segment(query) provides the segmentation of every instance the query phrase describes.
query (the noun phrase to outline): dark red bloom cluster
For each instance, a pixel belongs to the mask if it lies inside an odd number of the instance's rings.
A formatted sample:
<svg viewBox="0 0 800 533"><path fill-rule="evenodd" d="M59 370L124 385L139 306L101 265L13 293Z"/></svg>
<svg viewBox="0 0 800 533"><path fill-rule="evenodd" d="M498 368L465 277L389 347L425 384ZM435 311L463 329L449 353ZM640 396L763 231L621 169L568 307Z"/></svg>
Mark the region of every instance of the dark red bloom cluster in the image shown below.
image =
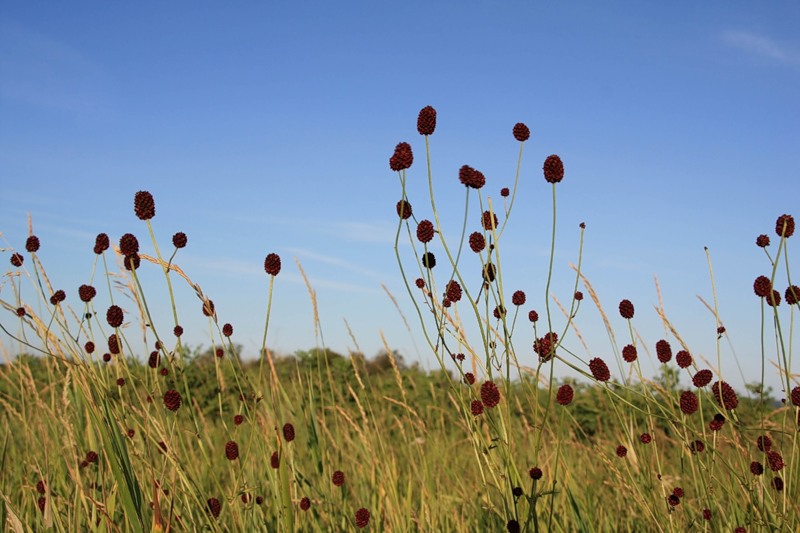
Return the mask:
<svg viewBox="0 0 800 533"><path fill-rule="evenodd" d="M558 344L558 335L554 332L549 332L542 337L534 341L533 348L535 353L539 355L540 361L545 362L550 361L555 355L555 349Z"/></svg>
<svg viewBox="0 0 800 533"><path fill-rule="evenodd" d="M475 189L481 189L485 184L486 180L483 173L467 165L463 165L459 171L459 181L467 187Z"/></svg>
<svg viewBox="0 0 800 533"><path fill-rule="evenodd" d="M84 346L85 351L90 354L94 352L95 348L95 344L91 341L87 341Z"/></svg>
<svg viewBox="0 0 800 533"><path fill-rule="evenodd" d="M516 306L520 306L525 304L526 300L526 296L524 292L520 290L516 290L512 295L512 304Z"/></svg>
<svg viewBox="0 0 800 533"><path fill-rule="evenodd" d="M237 426L241 425L244 421L244 416L240 414L238 414L234 416L233 420L235 425Z"/></svg>
<svg viewBox="0 0 800 533"><path fill-rule="evenodd" d="M446 287L446 297L453 302L457 302L461 299L462 295L462 289L458 281L453 279L449 281Z"/></svg>
<svg viewBox="0 0 800 533"><path fill-rule="evenodd" d="M104 233L101 233L97 235L95 244L94 249L94 253L99 255L109 248L110 244L108 235Z"/></svg>
<svg viewBox="0 0 800 533"><path fill-rule="evenodd" d="M487 381L482 384L480 393L481 395L481 399L484 405L489 408L494 408L500 403L500 392L496 385L491 381Z"/></svg>
<svg viewBox="0 0 800 533"><path fill-rule="evenodd" d="M356 511L355 516L355 522L357 527L361 529L365 528L369 524L370 516L370 512L365 508L361 508Z"/></svg>
<svg viewBox="0 0 800 533"><path fill-rule="evenodd" d="M496 270L495 266L491 263L486 263L482 268L482 276L485 282L492 282L495 280Z"/></svg>
<svg viewBox="0 0 800 533"><path fill-rule="evenodd" d="M217 358L223 358L224 356L224 349L220 347L219 347L215 349L215 354Z"/></svg>
<svg viewBox="0 0 800 533"><path fill-rule="evenodd" d="M714 417L709 424L709 429L713 431L719 431L724 425L725 421L725 417L718 413Z"/></svg>
<svg viewBox="0 0 800 533"><path fill-rule="evenodd" d="M136 214L139 219L144 220L152 219L155 215L155 208L153 196L149 191L139 191L135 194L134 203L134 209Z"/></svg>
<svg viewBox="0 0 800 533"><path fill-rule="evenodd" d="M631 363L637 359L638 353L636 348L634 345L628 344L623 348L622 353L623 358L626 362Z"/></svg>
<svg viewBox="0 0 800 533"><path fill-rule="evenodd" d="M770 469L774 472L779 471L784 468L785 464L780 453L776 451L769 451L767 454L767 458Z"/></svg>
<svg viewBox="0 0 800 533"><path fill-rule="evenodd" d="M228 441L225 446L225 455L228 460L232 461L236 460L239 456L239 451L238 444L234 441Z"/></svg>
<svg viewBox="0 0 800 533"><path fill-rule="evenodd" d="M392 156L390 157L389 162L390 169L394 171L401 171L410 168L413 162L413 155L410 144L404 142L397 143L397 145Z"/></svg>
<svg viewBox="0 0 800 533"><path fill-rule="evenodd" d="M732 387L727 382L721 381L717 381L712 386L712 391L716 402L722 407L729 410L734 409L738 406L738 399L736 394Z"/></svg>
<svg viewBox="0 0 800 533"><path fill-rule="evenodd" d="M138 253L133 253L135 254L126 255L123 262L126 270L133 271L138 269L140 265L141 259Z"/></svg>
<svg viewBox="0 0 800 533"><path fill-rule="evenodd" d="M616 453L618 457L623 458L627 455L627 451L628 451L626 447L622 445L619 445L616 449Z"/></svg>
<svg viewBox="0 0 800 533"><path fill-rule="evenodd" d="M610 372L605 362L600 358L594 358L589 361L589 367L591 372L593 376L596 380L604 382L610 380Z"/></svg>
<svg viewBox="0 0 800 533"><path fill-rule="evenodd" d="M89 285L81 285L78 291L81 301L88 303L96 296L96 292L95 288Z"/></svg>
<svg viewBox="0 0 800 533"><path fill-rule="evenodd" d="M780 293L776 290L772 290L771 294L767 297L767 304L773 307L777 307L780 303L781 299Z"/></svg>
<svg viewBox="0 0 800 533"><path fill-rule="evenodd" d="M770 245L770 239L767 235L763 234L762 234L757 237L756 242L757 246L764 248Z"/></svg>
<svg viewBox="0 0 800 533"><path fill-rule="evenodd" d="M772 286L771 282L769 278L765 276L758 276L754 282L753 288L756 295L760 297L765 297L769 295L772 290Z"/></svg>
<svg viewBox="0 0 800 533"><path fill-rule="evenodd" d="M34 253L38 251L40 247L40 241L38 237L34 235L32 235L27 238L25 246L26 250L30 253Z"/></svg>
<svg viewBox="0 0 800 533"><path fill-rule="evenodd" d="M113 305L108 308L106 316L107 321L109 325L113 328L117 328L121 326L124 320L124 315L123 311L118 305Z"/></svg>
<svg viewBox="0 0 800 533"><path fill-rule="evenodd" d="M339 470L338 470L333 473L332 477L332 481L334 485L338 487L342 486L345 482L345 476L343 472Z"/></svg>
<svg viewBox="0 0 800 533"><path fill-rule="evenodd" d="M16 309L16 313L18 317L23 317L26 315L26 311L24 307L20 307Z"/></svg>
<svg viewBox="0 0 800 533"><path fill-rule="evenodd" d="M577 301L582 301L584 297L583 293L580 291L576 291L574 294L574 299Z"/></svg>
<svg viewBox="0 0 800 533"><path fill-rule="evenodd" d="M418 117L417 124L418 132L422 135L430 135L435 131L437 114L435 109L431 106L426 106L420 110Z"/></svg>
<svg viewBox="0 0 800 533"><path fill-rule="evenodd" d="M494 308L493 312L493 316L498 320L505 316L506 312L505 308L501 305L499 305Z"/></svg>
<svg viewBox="0 0 800 533"><path fill-rule="evenodd" d="M667 499L668 502L670 506L674 507L680 504L680 499L677 495L673 494L670 494Z"/></svg>
<svg viewBox="0 0 800 533"><path fill-rule="evenodd" d="M530 310L528 314L528 318L530 322L534 323L538 321L538 315L537 311L533 310Z"/></svg>
<svg viewBox="0 0 800 533"><path fill-rule="evenodd" d="M415 281L415 286L420 289L422 289L425 287L425 283L423 279L421 278L417 278Z"/></svg>
<svg viewBox="0 0 800 533"><path fill-rule="evenodd" d="M225 337L231 337L233 333L233 326L229 323L227 323L223 325L222 332Z"/></svg>
<svg viewBox="0 0 800 533"><path fill-rule="evenodd" d="M12 265L18 268L22 266L24 262L24 258L21 254L17 253L15 253L11 255L10 261Z"/></svg>
<svg viewBox="0 0 800 533"><path fill-rule="evenodd" d="M547 157L544 163L543 168L544 176L547 182L555 184L561 181L564 175L564 167L562 161L558 155L553 154Z"/></svg>
<svg viewBox="0 0 800 533"><path fill-rule="evenodd" d="M38 481L36 485L36 489L39 494L45 494L46 490L46 486L45 481L41 480L39 481Z"/></svg>
<svg viewBox="0 0 800 533"><path fill-rule="evenodd" d="M428 269L434 268L436 264L436 259L433 253L429 252L425 252L421 257L421 262L424 267Z"/></svg>
<svg viewBox="0 0 800 533"><path fill-rule="evenodd" d="M160 355L158 351L153 351L149 354L148 361L148 366L151 368L157 368L160 362Z"/></svg>
<svg viewBox="0 0 800 533"><path fill-rule="evenodd" d="M51 304L56 305L62 302L66 299L66 295L64 291L62 290L56 290L53 294L50 299Z"/></svg>
<svg viewBox="0 0 800 533"><path fill-rule="evenodd" d="M785 295L785 300L788 305L800 304L800 286L792 285L786 288Z"/></svg>
<svg viewBox="0 0 800 533"><path fill-rule="evenodd" d="M800 407L800 386L795 386L792 390L790 395L792 404L795 406Z"/></svg>
<svg viewBox="0 0 800 533"><path fill-rule="evenodd" d="M432 222L428 220L422 220L418 225L416 230L416 234L419 241L423 243L428 243L433 239L434 235L434 227Z"/></svg>
<svg viewBox="0 0 800 533"><path fill-rule="evenodd" d="M772 481L771 485L775 490L779 492L783 491L784 487L784 483L782 479L778 476L775 476Z"/></svg>
<svg viewBox="0 0 800 533"><path fill-rule="evenodd" d="M569 405L572 401L574 397L574 390L569 384L565 384L560 386L557 392L556 398L558 403L564 406Z"/></svg>
<svg viewBox="0 0 800 533"><path fill-rule="evenodd" d="M299 504L301 510L306 511L310 508L311 504L310 499L307 497L302 497Z"/></svg>
<svg viewBox="0 0 800 533"><path fill-rule="evenodd" d="M488 211L484 211L482 215L482 227L487 231L498 228L498 219L495 213Z"/></svg>
<svg viewBox="0 0 800 533"><path fill-rule="evenodd" d="M265 257L264 266L265 272L269 275L273 276L277 276L281 269L281 260L279 255L275 253L270 253Z"/></svg>
<svg viewBox="0 0 800 533"><path fill-rule="evenodd" d="M283 435L286 442L290 442L294 440L295 436L295 432L294 427L291 423L285 423L282 429Z"/></svg>
<svg viewBox="0 0 800 533"><path fill-rule="evenodd" d="M120 238L119 245L120 250L123 255L128 256L138 253L139 249L139 244L138 240L134 235L130 233L126 233Z"/></svg>
<svg viewBox="0 0 800 533"><path fill-rule="evenodd" d="M530 135L530 129L523 123L517 123L513 128L513 134L515 139L521 142L524 142L529 139Z"/></svg>
<svg viewBox="0 0 800 533"><path fill-rule="evenodd" d="M213 317L215 314L215 306L213 301L207 298L203 301L202 309L203 315L209 317Z"/></svg>
<svg viewBox="0 0 800 533"><path fill-rule="evenodd" d="M270 464L273 469L278 469L280 466L280 459L279 455L277 451L276 451L271 454L270 460Z"/></svg>
<svg viewBox="0 0 800 533"><path fill-rule="evenodd" d="M510 195L510 191L509 188L505 187L503 187L500 192L501 197L507 197Z"/></svg>
<svg viewBox="0 0 800 533"><path fill-rule="evenodd" d="M469 237L469 243L470 247L473 252L478 253L484 249L486 244L484 236L478 232L473 232Z"/></svg>
<svg viewBox="0 0 800 533"><path fill-rule="evenodd" d="M94 451L91 450L86 453L85 460L88 463L92 463L96 464L97 463L99 459L99 455Z"/></svg>
<svg viewBox="0 0 800 533"><path fill-rule="evenodd" d="M795 227L795 223L793 217L787 214L784 214L777 218L776 225L776 232L779 237L783 237L788 238L792 236L794 232Z"/></svg>
<svg viewBox="0 0 800 533"><path fill-rule="evenodd" d="M649 444L652 440L652 436L648 433L642 433L639 438L640 442L644 444Z"/></svg>
<svg viewBox="0 0 800 533"><path fill-rule="evenodd" d="M757 476L763 474L764 470L763 464L758 461L752 461L750 465L750 470L752 474Z"/></svg>
<svg viewBox="0 0 800 533"><path fill-rule="evenodd" d="M478 416L482 414L484 410L484 407L482 402L478 400L473 400L471 403L470 408L471 414L474 416Z"/></svg>
<svg viewBox="0 0 800 533"><path fill-rule="evenodd" d="M464 382L469 385L473 385L475 383L476 379L473 373L470 372L466 372L464 376Z"/></svg>
<svg viewBox="0 0 800 533"><path fill-rule="evenodd" d="M178 410L181 405L182 401L181 394L177 390L171 389L165 392L163 397L163 401L166 408L174 412Z"/></svg>
<svg viewBox="0 0 800 533"><path fill-rule="evenodd" d="M172 240L174 246L178 249L184 248L188 244L188 239L186 234L182 232L178 232L173 235Z"/></svg>
<svg viewBox="0 0 800 533"><path fill-rule="evenodd" d="M211 514L215 519L219 517L221 510L221 505L220 501L216 498L211 497L207 501L207 505L208 509Z"/></svg>
<svg viewBox="0 0 800 533"><path fill-rule="evenodd" d="M509 533L520 533L521 527L518 521L514 519L512 519L507 522L506 527L506 531ZM520 493L522 492L521 488L517 487ZM518 498L521 494L518 496L515 494Z"/></svg>
<svg viewBox="0 0 800 533"><path fill-rule="evenodd" d="M691 391L685 391L681 394L680 401L680 408L683 413L687 415L691 415L697 411L699 406L699 402L697 396Z"/></svg>
<svg viewBox="0 0 800 533"><path fill-rule="evenodd" d="M656 344L656 351L658 359L662 363L666 363L670 361L672 357L672 352L670 344L665 340L661 339Z"/></svg>
<svg viewBox="0 0 800 533"><path fill-rule="evenodd" d="M692 453L694 454L703 452L705 448L705 444L700 440L695 440L694 442L690 443L689 447Z"/></svg>
<svg viewBox="0 0 800 533"><path fill-rule="evenodd" d="M182 336L184 330L183 329L180 325L176 325L173 329L173 334L177 337L181 337L181 334Z"/></svg>
<svg viewBox="0 0 800 533"><path fill-rule="evenodd" d="M538 480L542 478L543 474L542 470L538 467L532 467L529 471L529 475L534 481Z"/></svg>
<svg viewBox="0 0 800 533"><path fill-rule="evenodd" d="M410 218L413 212L412 207L410 203L404 200L399 200L396 205L396 211L399 217L404 220Z"/></svg>
<svg viewBox="0 0 800 533"><path fill-rule="evenodd" d="M631 301L623 298L619 305L619 311L621 316L625 319L632 319L634 315L634 307Z"/></svg>
<svg viewBox="0 0 800 533"><path fill-rule="evenodd" d="M693 383L696 387L701 388L709 384L713 377L712 371L707 369L703 369L694 374L692 379Z"/></svg>
<svg viewBox="0 0 800 533"><path fill-rule="evenodd" d="M766 451L770 451L772 446L772 442L769 436L763 435L764 436L759 436L756 442L759 450L763 452Z"/></svg>
<svg viewBox="0 0 800 533"><path fill-rule="evenodd" d="M676 362L680 368L685 368L689 367L692 363L692 358L690 354L685 350L680 350L676 355Z"/></svg>

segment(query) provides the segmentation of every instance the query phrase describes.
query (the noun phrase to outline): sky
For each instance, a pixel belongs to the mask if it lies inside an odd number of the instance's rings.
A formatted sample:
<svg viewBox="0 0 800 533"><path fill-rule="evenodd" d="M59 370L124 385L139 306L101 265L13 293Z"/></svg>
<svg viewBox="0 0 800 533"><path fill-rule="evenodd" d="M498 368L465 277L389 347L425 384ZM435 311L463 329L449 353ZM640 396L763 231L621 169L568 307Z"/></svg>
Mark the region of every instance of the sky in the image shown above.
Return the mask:
<svg viewBox="0 0 800 533"><path fill-rule="evenodd" d="M103 231L115 242L128 231L138 236L144 253L154 253L147 228L132 212L135 191L150 190L157 204L153 227L162 254L170 255L172 233L184 231L189 243L174 260L215 303L220 322L234 324L234 339L253 357L261 346L270 283L262 264L267 253L279 253L284 265L274 284L267 345L283 355L322 344L343 354L356 349L373 356L387 344L409 362L436 369L394 252L400 182L387 163L397 142L410 142L416 159L407 173L407 190L417 219L432 218L423 138L415 131L418 111L429 104L438 111L437 129L429 139L436 204L445 237L451 245L459 238L466 195L457 170L466 163L486 174L482 200L502 209L501 187L513 187L520 145L511 134L514 123L525 122L533 132L524 147L515 201L500 247L506 299L518 288L528 294L515 331L515 349L522 365L536 366L528 309L544 310L552 215L551 187L541 176L544 158L557 153L565 163L565 178L557 187L557 231L551 293L564 303L571 298L582 221L586 224L581 263L615 329L618 349L630 342L626 324L616 311L620 299L629 298L636 306L635 326L650 353L661 337L680 347L658 318L657 278L666 312L695 357L718 361L715 318L697 297L712 303L711 261L720 316L728 332L718 352L726 379L738 387L761 377L761 307L751 288L755 277L770 273L769 259L754 243L760 233L770 234L776 250L775 221L783 213L798 215L800 152L800 4L707 1L702 3L475 1L422 2L207 2L67 3L3 2L0 8L0 228L4 257L24 248L29 216L42 245L39 255L54 286L67 290L67 303L79 308L77 287L92 280L94 236ZM587 296L574 320L589 350L572 333L563 344L582 358L604 357L618 377L613 348L599 314ZM186 343L207 347L213 337L193 290L175 278L175 296ZM139 273L157 322L173 327L168 292L162 275L152 264ZM407 238L399 248L412 282L418 274ZM774 328L768 318L765 331L767 360L775 360ZM478 194L471 193L468 232L478 229ZM316 294L320 331L298 262ZM27 279L21 295L35 302L35 286ZM6 277L0 290L2 300L15 300ZM780 388L774 369L767 363L767 385ZM562 330L566 319L554 308L554 329ZM647 374L657 370L654 354L642 364ZM17 319L7 313L1 324L14 331ZM779 310L787 326L791 317L785 303ZM449 274L440 266L436 282L443 284ZM787 283L784 271L776 282L782 293ZM556 375L575 375L560 363ZM465 328L476 332L464 307ZM430 246L444 264L441 244ZM6 336L3 349L18 349Z"/></svg>

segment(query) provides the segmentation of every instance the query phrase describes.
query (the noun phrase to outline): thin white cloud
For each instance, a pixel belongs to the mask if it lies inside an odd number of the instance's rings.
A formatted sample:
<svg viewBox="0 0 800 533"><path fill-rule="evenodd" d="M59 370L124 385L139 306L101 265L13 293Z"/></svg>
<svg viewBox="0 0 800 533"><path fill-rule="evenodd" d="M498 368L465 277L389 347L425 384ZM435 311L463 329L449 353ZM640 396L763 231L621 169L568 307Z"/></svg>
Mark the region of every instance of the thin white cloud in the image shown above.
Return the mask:
<svg viewBox="0 0 800 533"><path fill-rule="evenodd" d="M800 68L800 49L779 43L771 38L751 32L738 30L729 30L722 33L721 38L724 43L731 47L739 49L751 54L762 57L788 65Z"/></svg>

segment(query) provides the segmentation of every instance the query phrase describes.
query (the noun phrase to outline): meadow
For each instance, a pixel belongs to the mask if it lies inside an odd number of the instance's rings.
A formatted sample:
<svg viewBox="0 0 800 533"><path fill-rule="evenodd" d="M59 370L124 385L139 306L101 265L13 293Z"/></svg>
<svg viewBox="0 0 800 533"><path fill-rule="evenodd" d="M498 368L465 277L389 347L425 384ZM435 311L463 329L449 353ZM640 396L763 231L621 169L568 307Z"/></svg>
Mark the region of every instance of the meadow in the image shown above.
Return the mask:
<svg viewBox="0 0 800 533"><path fill-rule="evenodd" d="M764 274L753 281L753 304L761 307L762 319L750 332L762 338L762 368L778 373L781 389L774 398L764 384L737 392L728 382L719 344L727 333L718 318L716 363L693 356L689 344L662 311L667 338L642 340L636 332L635 298L603 304L581 269L581 248L575 252L574 271L574 289L569 299L540 298L503 288L503 232L511 217L529 127L519 122L508 133L520 147L516 178L497 209L483 189L487 179L480 170L463 165L455 177L433 177L430 139L436 128L436 110L425 106L416 119L424 149L423 163L408 142L398 143L388 163L397 180L399 202L386 210L398 222L394 251L406 293L393 296L411 301L417 316L397 318L421 323L425 347L440 368L426 372L389 346L371 358L356 350L342 355L321 344L290 354L274 354L267 343L271 322L280 319L270 297L283 267L279 254L266 252L263 266L267 291L262 348L256 357L246 357L226 316L180 264L180 251L189 244L186 234L176 232L168 246L155 237L167 228L157 228L156 200L147 190L135 193L130 216L141 220L140 236L97 234L92 277L79 287L56 287L36 254L44 244L35 234L16 236L3 253L10 265L0 284L5 361L0 369L0 521L8 531L510 531L797 531L800 527L798 430L800 426L800 383L792 365L794 321L800 289L792 284L789 250L795 222L790 214L776 214L776 224L753 243L753 253L764 254ZM596 306L609 333L613 323L625 323L626 332L613 338L612 355L582 358L575 348L583 341L573 321L584 305ZM438 179L457 179L467 192L460 234L445 234L433 188ZM542 178L553 198L547 296L554 271L558 183L567 178L561 158L553 153L542 163ZM179 316L202 312L214 342L208 347L186 346ZM157 298L139 277L144 268L163 274L168 293ZM187 285L197 296L196 307L178 310L173 293L177 284ZM429 183L429 197L410 198L405 181L412 172ZM156 323L149 306L167 301L173 321ZM649 379L642 370L642 359L655 357L661 373ZM515 343L514 331L534 330L533 346ZM558 366L580 374L582 379L557 379ZM153 256L140 251L139 238L152 240ZM418 218L413 207L423 205L433 220ZM20 294L35 294L38 301L24 301ZM141 337L149 349L137 349Z"/></svg>

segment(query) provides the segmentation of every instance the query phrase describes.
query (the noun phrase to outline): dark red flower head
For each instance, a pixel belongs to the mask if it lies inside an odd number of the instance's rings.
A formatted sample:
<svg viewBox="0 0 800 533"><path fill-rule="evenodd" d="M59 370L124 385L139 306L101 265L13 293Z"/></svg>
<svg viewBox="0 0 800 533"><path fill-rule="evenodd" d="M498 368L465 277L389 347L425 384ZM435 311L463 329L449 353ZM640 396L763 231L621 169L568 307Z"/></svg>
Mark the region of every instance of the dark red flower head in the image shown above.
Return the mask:
<svg viewBox="0 0 800 533"><path fill-rule="evenodd" d="M434 254L430 252L426 252L426 253L422 255L421 260L422 265L426 268L430 269L434 268L436 264L436 260Z"/></svg>
<svg viewBox="0 0 800 533"><path fill-rule="evenodd" d="M772 285L769 278L765 276L758 276L754 282L754 286L753 284L755 294L760 297L765 297L769 295L772 290Z"/></svg>
<svg viewBox="0 0 800 533"><path fill-rule="evenodd" d="M207 505L209 511L215 519L219 517L221 510L221 505L220 501L216 498L211 497L207 501Z"/></svg>
<svg viewBox="0 0 800 533"><path fill-rule="evenodd" d="M555 349L558 344L558 334L554 332L549 332L542 337L534 341L533 350L539 357L541 362L546 362L551 360L555 355Z"/></svg>
<svg viewBox="0 0 800 533"><path fill-rule="evenodd" d="M51 304L56 305L65 300L66 296L65 292L62 290L56 290L50 299Z"/></svg>
<svg viewBox="0 0 800 533"><path fill-rule="evenodd" d="M685 391L681 394L680 401L680 408L683 413L687 415L691 415L697 411L699 406L699 402L697 396L691 391Z"/></svg>
<svg viewBox="0 0 800 533"><path fill-rule="evenodd" d="M574 395L574 390L569 384L565 384L560 386L557 392L557 396L556 398L558 403L565 406L570 404L572 402Z"/></svg>
<svg viewBox="0 0 800 533"><path fill-rule="evenodd" d="M662 363L666 363L670 361L672 357L672 352L670 344L665 340L661 339L656 344L656 351L658 359Z"/></svg>
<svg viewBox="0 0 800 533"><path fill-rule="evenodd" d="M233 332L233 327L231 324L227 323L223 325L222 332L224 336L228 337L232 336Z"/></svg>
<svg viewBox="0 0 800 533"><path fill-rule="evenodd" d="M475 189L481 189L485 184L485 177L483 173L467 165L463 165L459 171L459 181L466 186Z"/></svg>
<svg viewBox="0 0 800 533"><path fill-rule="evenodd" d="M794 220L792 216L787 214L784 214L777 218L776 225L776 232L779 237L783 237L788 238L792 236L794 232L795 226Z"/></svg>
<svg viewBox="0 0 800 533"><path fill-rule="evenodd" d="M640 442L644 444L649 444L652 440L652 436L648 433L642 433L639 438Z"/></svg>
<svg viewBox="0 0 800 533"><path fill-rule="evenodd" d="M770 469L774 472L779 471L784 468L785 464L780 453L776 451L769 451L767 454L767 458Z"/></svg>
<svg viewBox="0 0 800 533"><path fill-rule="evenodd" d="M301 510L306 511L310 508L311 504L310 498L306 497L302 497L299 504Z"/></svg>
<svg viewBox="0 0 800 533"><path fill-rule="evenodd" d="M410 168L413 162L413 154L410 145L404 141L397 144L394 152L389 161L390 168L394 171L401 171Z"/></svg>
<svg viewBox="0 0 800 533"><path fill-rule="evenodd" d="M555 184L563 180L564 172L564 167L562 161L558 155L553 154L547 157L543 166L544 176L547 182Z"/></svg>
<svg viewBox="0 0 800 533"><path fill-rule="evenodd" d="M481 395L481 399L484 405L489 408L494 408L500 403L500 392L496 385L491 381L487 381L482 384L480 393Z"/></svg>
<svg viewBox="0 0 800 533"><path fill-rule="evenodd" d="M124 318L123 310L117 305L113 305L108 308L106 317L109 325L113 328L117 328L121 326L123 322Z"/></svg>
<svg viewBox="0 0 800 533"><path fill-rule="evenodd" d="M482 414L484 410L484 408L483 403L479 400L473 400L471 403L470 407L471 413L473 416L478 416Z"/></svg>
<svg viewBox="0 0 800 533"><path fill-rule="evenodd" d="M101 233L97 235L95 244L94 249L94 253L99 255L109 248L110 244L108 235L104 233Z"/></svg>
<svg viewBox="0 0 800 533"><path fill-rule="evenodd" d="M632 319L634 315L634 307L630 300L625 299L620 302L619 307L619 311L622 317L626 319Z"/></svg>
<svg viewBox="0 0 800 533"><path fill-rule="evenodd" d="M338 487L342 486L345 482L345 476L343 472L339 470L338 470L333 473L332 477L332 481L334 485Z"/></svg>
<svg viewBox="0 0 800 533"><path fill-rule="evenodd" d="M209 317L213 317L215 314L215 306L213 301L207 298L203 301L202 309L203 315Z"/></svg>
<svg viewBox="0 0 800 533"><path fill-rule="evenodd" d="M530 312L529 310L528 317L530 322L534 323L538 321L538 314L535 310L531 310Z"/></svg>
<svg viewBox="0 0 800 533"><path fill-rule="evenodd" d="M769 436L765 435L758 437L756 442L757 446L760 451L770 451L772 445L772 441Z"/></svg>
<svg viewBox="0 0 800 533"><path fill-rule="evenodd" d="M172 241L174 246L179 249L183 248L187 245L188 239L186 234L182 232L178 232L173 235Z"/></svg>
<svg viewBox="0 0 800 533"><path fill-rule="evenodd" d="M370 515L369 511L365 508L361 508L356 511L355 518L355 522L357 527L361 529L366 527L369 523Z"/></svg>
<svg viewBox="0 0 800 533"><path fill-rule="evenodd" d="M399 217L405 220L411 217L412 213L412 207L410 203L403 200L399 200L396 205L396 210Z"/></svg>
<svg viewBox="0 0 800 533"><path fill-rule="evenodd" d="M273 276L277 276L281 269L281 261L279 255L275 253L269 253L266 257L264 263L264 268L267 274Z"/></svg>
<svg viewBox="0 0 800 533"><path fill-rule="evenodd" d="M509 188L505 187L503 187L500 192L502 198L503 197L507 197L510 195L510 191Z"/></svg>
<svg viewBox="0 0 800 533"><path fill-rule="evenodd" d="M717 381L712 386L712 391L716 402L722 407L726 409L735 409L738 405L738 399L736 394L732 387L727 382L721 381Z"/></svg>
<svg viewBox="0 0 800 533"><path fill-rule="evenodd" d="M762 234L757 237L756 242L757 246L764 248L770 245L770 241L769 237L765 234Z"/></svg>
<svg viewBox="0 0 800 533"><path fill-rule="evenodd" d="M285 423L282 429L284 438L286 442L290 442L294 440L295 436L295 431L293 425L290 423Z"/></svg>
<svg viewBox="0 0 800 533"><path fill-rule="evenodd" d="M18 268L22 266L24 262L24 258L21 254L17 253L15 253L11 255L10 261L12 265Z"/></svg>
<svg viewBox="0 0 800 533"><path fill-rule="evenodd" d="M800 407L800 386L796 386L792 389L791 394L791 401L794 406Z"/></svg>
<svg viewBox="0 0 800 533"><path fill-rule="evenodd" d="M482 251L485 247L486 242L484 237L481 233L477 232L473 232L469 237L469 243L470 247L473 252L478 253Z"/></svg>
<svg viewBox="0 0 800 533"><path fill-rule="evenodd" d="M420 110L418 117L417 126L418 132L422 135L430 135L435 131L437 114L435 109L431 106L426 106Z"/></svg>
<svg viewBox="0 0 800 533"><path fill-rule="evenodd" d="M506 529L507 533L520 533L521 527L518 521L514 519L510 519L506 525ZM519 491L521 494L521 487Z"/></svg>
<svg viewBox="0 0 800 533"><path fill-rule="evenodd" d="M616 450L616 453L618 457L623 458L627 455L627 449L624 445L619 445Z"/></svg>
<svg viewBox="0 0 800 533"><path fill-rule="evenodd" d="M590 360L589 365L590 370L593 376L596 380L604 382L610 380L610 372L605 362L600 358L594 358Z"/></svg>
<svg viewBox="0 0 800 533"><path fill-rule="evenodd" d="M236 460L239 456L239 451L238 444L234 441L228 441L225 446L225 454L227 459L232 461Z"/></svg>
<svg viewBox="0 0 800 533"><path fill-rule="evenodd" d="M164 403L165 407L171 411L177 411L180 406L181 406L182 400L180 393L177 390L171 389L165 392L163 398Z"/></svg>
<svg viewBox="0 0 800 533"><path fill-rule="evenodd" d="M38 236L32 235L27 238L25 248L29 253L33 253L37 252L40 247L40 242Z"/></svg>
<svg viewBox="0 0 800 533"><path fill-rule="evenodd" d="M81 285L79 288L79 296L82 301L88 303L96 296L96 292L95 288L89 285Z"/></svg>
<svg viewBox="0 0 800 533"><path fill-rule="evenodd" d="M767 298L767 304L773 307L777 307L780 303L781 299L780 293L776 290L772 290L770 295Z"/></svg>
<svg viewBox="0 0 800 533"><path fill-rule="evenodd" d="M126 269L130 271L132 270L136 270L139 268L141 259L138 253L133 253L125 256L123 262Z"/></svg>
<svg viewBox="0 0 800 533"><path fill-rule="evenodd" d="M177 337L181 337L181 334L182 336L184 330L183 330L182 326L178 325L176 325L173 330L173 334Z"/></svg>
<svg viewBox="0 0 800 533"><path fill-rule="evenodd" d="M534 467L529 470L529 474L530 476L533 480L537 480L541 479L543 474L542 470L538 467Z"/></svg>
<svg viewBox="0 0 800 533"><path fill-rule="evenodd" d="M270 464L273 469L278 469L280 466L280 458L278 452L276 451L277 452L273 452L270 458Z"/></svg>
<svg viewBox="0 0 800 533"><path fill-rule="evenodd" d="M686 368L690 366L692 362L692 357L688 352L684 350L680 350L676 355L676 362L680 368Z"/></svg>
<svg viewBox="0 0 800 533"><path fill-rule="evenodd" d="M513 134L515 139L521 142L528 140L530 136L530 129L523 123L516 123L513 129Z"/></svg>
<svg viewBox="0 0 800 533"><path fill-rule="evenodd" d="M452 302L457 302L461 299L462 295L462 289L458 281L454 280L450 280L446 287L446 297Z"/></svg>
<svg viewBox="0 0 800 533"><path fill-rule="evenodd" d="M692 379L693 383L696 387L701 388L707 385L711 380L713 376L712 371L707 369L703 369L694 374Z"/></svg>
<svg viewBox="0 0 800 533"><path fill-rule="evenodd" d="M636 347L630 344L623 347L622 354L623 358L626 362L631 363L636 360L638 355Z"/></svg>
<svg viewBox="0 0 800 533"><path fill-rule="evenodd" d="M144 220L152 219L155 215L155 208L153 196L150 192L144 191L139 191L135 194L134 205L134 209L136 214L139 219Z"/></svg>
<svg viewBox="0 0 800 533"><path fill-rule="evenodd" d="M525 304L526 300L526 296L524 292L520 290L518 290L513 293L512 298L512 304L516 306L520 306Z"/></svg>
<svg viewBox="0 0 800 533"><path fill-rule="evenodd" d="M482 217L482 227L487 231L492 231L494 227L494 229L498 228L498 219L495 213L491 212L487 210L483 212Z"/></svg>
<svg viewBox="0 0 800 533"><path fill-rule="evenodd" d="M118 338L116 334L113 334L108 337L108 345L109 351L113 354L120 354L120 346Z"/></svg>
<svg viewBox="0 0 800 533"><path fill-rule="evenodd" d="M763 474L764 470L763 464L758 461L752 461L750 465L750 470L752 474L757 476Z"/></svg>
<svg viewBox="0 0 800 533"><path fill-rule="evenodd" d="M417 227L416 234L419 241L423 243L428 243L433 239L434 235L434 227L432 222L426 219L421 221L420 221Z"/></svg>
<svg viewBox="0 0 800 533"><path fill-rule="evenodd" d="M792 285L786 288L785 295L785 300L788 305L800 304L800 286Z"/></svg>

